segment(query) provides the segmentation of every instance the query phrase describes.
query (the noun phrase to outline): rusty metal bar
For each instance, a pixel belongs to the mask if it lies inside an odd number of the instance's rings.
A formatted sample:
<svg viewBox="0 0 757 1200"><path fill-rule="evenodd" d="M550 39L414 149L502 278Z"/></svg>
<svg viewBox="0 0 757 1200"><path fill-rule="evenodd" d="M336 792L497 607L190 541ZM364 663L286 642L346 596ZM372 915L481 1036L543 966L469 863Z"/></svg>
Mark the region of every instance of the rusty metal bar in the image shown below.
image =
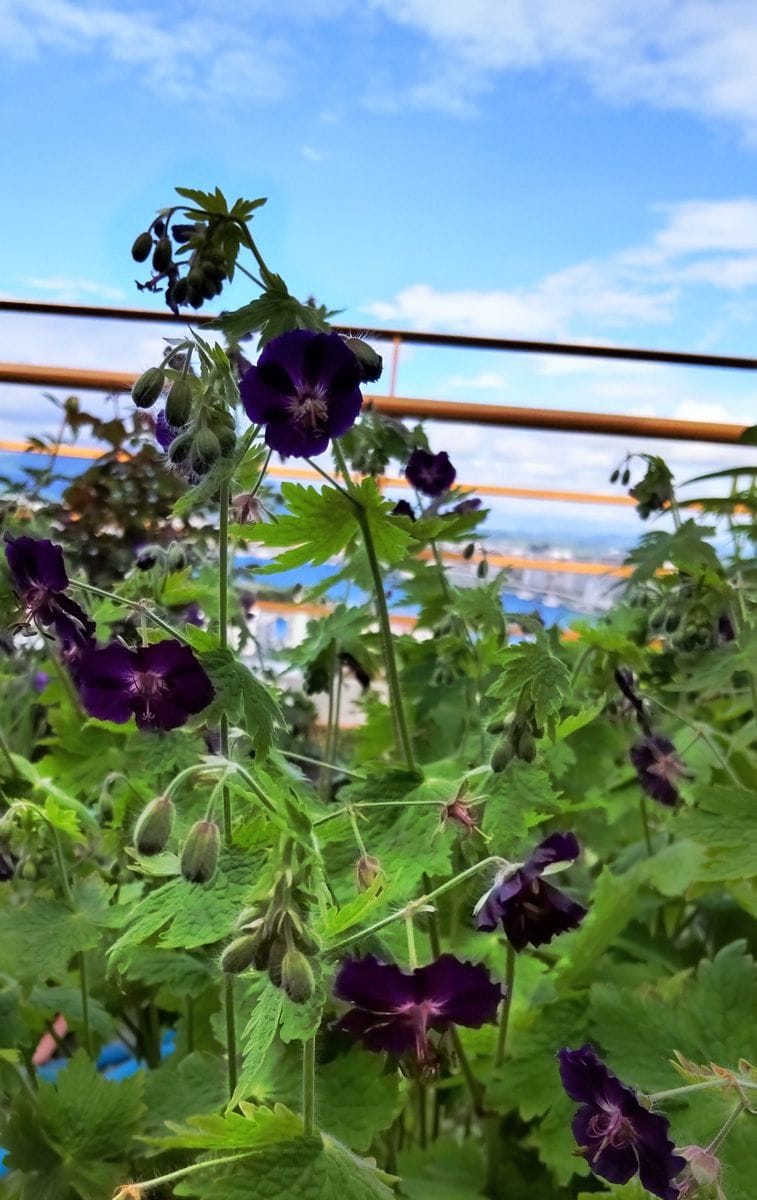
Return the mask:
<svg viewBox="0 0 757 1200"><path fill-rule="evenodd" d="M740 425L640 417L625 415L434 400L430 399L366 395L365 402L379 411L395 416L518 428L530 428L566 432L731 444L738 444L746 426ZM0 363L0 382L62 387L116 393L128 391L137 377L136 373L24 364Z"/></svg>
<svg viewBox="0 0 757 1200"><path fill-rule="evenodd" d="M714 355L675 351L576 343L565 343L400 330L383 328L370 330L370 340L395 341L434 346L611 359L757 371L757 359L730 355ZM217 318L218 314L189 314L177 316L166 310L153 311L137 308L15 300L0 300L0 310L35 315L54 315L68 317L82 317L168 324L204 324ZM336 332L354 333L354 327L336 326Z"/></svg>

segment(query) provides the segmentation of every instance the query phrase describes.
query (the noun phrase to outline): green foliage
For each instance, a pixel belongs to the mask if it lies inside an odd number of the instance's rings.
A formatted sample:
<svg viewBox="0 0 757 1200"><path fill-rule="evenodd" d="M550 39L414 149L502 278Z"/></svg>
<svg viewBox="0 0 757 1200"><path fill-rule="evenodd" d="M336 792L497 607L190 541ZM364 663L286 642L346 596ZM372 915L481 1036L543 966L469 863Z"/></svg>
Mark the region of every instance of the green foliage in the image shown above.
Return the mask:
<svg viewBox="0 0 757 1200"><path fill-rule="evenodd" d="M241 724L256 750L264 757L268 754L272 744L276 727L282 719L278 702L270 689L258 680L251 670L236 658L231 649L219 648L205 651L201 656L203 666L210 677L216 691L216 695L212 705L205 715L210 722L224 712L231 722Z"/></svg>
<svg viewBox="0 0 757 1200"><path fill-rule="evenodd" d="M554 652L544 636L533 642L522 642L508 647L503 653L500 660L502 669L498 680L489 690L488 694L501 701L503 710L532 708L537 725L552 725L570 686L570 671Z"/></svg>
<svg viewBox="0 0 757 1200"><path fill-rule="evenodd" d="M44 1200L65 1200L73 1194L84 1200L99 1200L111 1191L118 1181L143 1109L142 1097L144 1078L139 1074L119 1083L103 1080L83 1051L79 1051L58 1076L55 1084L42 1082L33 1098L23 1091L17 1095L3 1132L4 1144L8 1150L7 1166L23 1174L20 1196L25 1200L40 1197Z"/></svg>

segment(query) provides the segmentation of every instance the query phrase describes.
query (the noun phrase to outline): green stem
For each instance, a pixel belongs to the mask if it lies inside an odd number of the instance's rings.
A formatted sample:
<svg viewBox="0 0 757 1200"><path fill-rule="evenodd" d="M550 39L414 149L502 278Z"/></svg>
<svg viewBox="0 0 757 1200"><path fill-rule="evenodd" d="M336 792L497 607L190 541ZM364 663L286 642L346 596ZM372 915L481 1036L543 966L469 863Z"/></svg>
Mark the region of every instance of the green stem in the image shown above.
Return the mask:
<svg viewBox="0 0 757 1200"><path fill-rule="evenodd" d="M404 919L408 911L414 912L426 906L433 900L477 874L486 867L493 865L502 865L503 861L499 856L491 856L464 870L430 892L407 904L395 912L360 931L352 934L336 943L328 951L328 955L340 952L346 947L382 929L400 919Z"/></svg>
<svg viewBox="0 0 757 1200"><path fill-rule="evenodd" d="M465 1052L459 1032L454 1024L450 1026L449 1035L462 1073L471 1097L474 1113L480 1116L483 1106L483 1088L475 1075ZM428 931L431 950L435 960L441 955L441 943L437 913L433 911L428 914ZM427 892L431 892L429 876L424 872L423 877L423 887Z"/></svg>
<svg viewBox="0 0 757 1200"><path fill-rule="evenodd" d="M290 751L280 751L283 757L297 762L301 762L316 766L365 782L366 776L348 769L323 760Z"/></svg>
<svg viewBox="0 0 757 1200"><path fill-rule="evenodd" d="M418 962L415 938L414 919L414 913L412 909L408 909L405 914L406 939L407 943L409 967L414 971L418 967Z"/></svg>
<svg viewBox="0 0 757 1200"><path fill-rule="evenodd" d="M328 710L326 734L324 748L325 769L321 768L319 776L318 787L320 797L323 801L328 798L328 774L327 765L332 759L332 748L336 707L335 702L335 684L337 665L336 644L334 643L331 658L328 697Z"/></svg>
<svg viewBox="0 0 757 1200"><path fill-rule="evenodd" d="M367 850L360 831L358 825L354 810L349 807L348 812L350 822L359 852L364 858L368 858Z"/></svg>
<svg viewBox="0 0 757 1200"><path fill-rule="evenodd" d="M505 991L501 1007L497 1041L494 1058L494 1068L499 1068L503 1063L505 1058L507 1037L513 992L515 972L516 955L512 946L508 941L506 956L505 979Z"/></svg>
<svg viewBox="0 0 757 1200"><path fill-rule="evenodd" d="M80 717L82 721L86 720L86 715L83 709L77 692L74 686L70 676L57 657L55 653L50 653L50 662L63 688L76 715Z"/></svg>
<svg viewBox="0 0 757 1200"><path fill-rule="evenodd" d="M418 1128L419 1146L421 1150L425 1150L428 1143L426 1089L422 1082L417 1081L415 1086L418 1120Z"/></svg>
<svg viewBox="0 0 757 1200"><path fill-rule="evenodd" d="M0 753L9 766L12 777L16 777L18 773L15 766L10 748L2 732L0 732Z"/></svg>
<svg viewBox="0 0 757 1200"><path fill-rule="evenodd" d="M94 1057L91 1031L87 963L86 955L83 951L78 954L82 1010L82 1019L85 1049L90 1058Z"/></svg>
<svg viewBox="0 0 757 1200"><path fill-rule="evenodd" d="M405 715L388 610L380 567L370 526L364 507L356 496L340 446L335 440L333 444L334 454L339 468L348 484L363 538L373 582L374 594L383 646L385 665L398 744L408 769L413 773L417 771L408 727Z"/></svg>
<svg viewBox="0 0 757 1200"><path fill-rule="evenodd" d="M313 1137L315 1129L315 1047L316 1043L315 1035L303 1043L302 1095L303 1099L303 1133L305 1137Z"/></svg>
<svg viewBox="0 0 757 1200"><path fill-rule="evenodd" d="M65 903L72 913L76 913L76 903L71 888L58 829L47 819L46 823L51 835L53 849ZM88 1055L92 1058L93 1054L89 1007L89 1000L86 955L82 950L78 955L82 1009L82 1016L84 1043Z"/></svg>
<svg viewBox="0 0 757 1200"><path fill-rule="evenodd" d="M161 1176L133 1185L126 1185L116 1192L114 1200L126 1199L130 1194L129 1188L133 1188L131 1196L136 1189L137 1194L178 1180L195 1173L240 1161L249 1157L251 1152L242 1153L215 1158L193 1163L187 1166Z"/></svg>
<svg viewBox="0 0 757 1200"><path fill-rule="evenodd" d="M653 1104L669 1098L681 1096L700 1091L716 1089L726 1090L730 1087L752 1090L757 1089L757 1083L739 1077L732 1080L725 1078L714 1079L648 1094L647 1099Z"/></svg>
<svg viewBox="0 0 757 1200"><path fill-rule="evenodd" d="M229 570L228 547L229 505L229 482L225 481L220 485L219 494L219 643L221 650L228 648L228 580ZM234 998L234 976L225 972L223 984L226 1034L228 1085L229 1095L233 1097L237 1084L237 1052ZM224 843L228 849L233 845L231 794L229 787L225 785L222 791ZM220 749L224 758L229 758L229 725L228 716L225 711L220 718Z"/></svg>
<svg viewBox="0 0 757 1200"><path fill-rule="evenodd" d="M79 580L70 580L70 586L79 588L87 592L110 600L117 604L122 605L132 610L145 614L148 619L168 633L174 638L186 644L190 644L187 638L182 633L152 610L147 607L143 601L133 601L117 594Z"/></svg>
<svg viewBox="0 0 757 1200"><path fill-rule="evenodd" d="M648 809L645 794L642 792L640 799L640 812L647 855L648 857L652 857L653 853L649 821Z"/></svg>
<svg viewBox="0 0 757 1200"><path fill-rule="evenodd" d="M739 789L744 789L744 785L728 762L723 756L706 728L690 720L677 711L672 709L655 697L649 696L648 699L657 707L692 730L696 734L700 736L720 765Z"/></svg>
<svg viewBox="0 0 757 1200"><path fill-rule="evenodd" d="M740 1102L726 1120L721 1128L706 1148L706 1153L715 1155L730 1133L737 1121L745 1110L744 1102Z"/></svg>

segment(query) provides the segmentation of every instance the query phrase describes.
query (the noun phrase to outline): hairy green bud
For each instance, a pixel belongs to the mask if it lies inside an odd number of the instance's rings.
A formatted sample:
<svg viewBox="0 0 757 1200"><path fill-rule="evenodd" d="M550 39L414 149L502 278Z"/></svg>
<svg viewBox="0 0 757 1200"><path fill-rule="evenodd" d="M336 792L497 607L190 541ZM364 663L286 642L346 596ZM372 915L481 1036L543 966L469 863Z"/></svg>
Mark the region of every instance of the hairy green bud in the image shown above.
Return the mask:
<svg viewBox="0 0 757 1200"><path fill-rule="evenodd" d="M181 873L184 879L191 883L206 884L212 880L217 868L220 850L220 831L216 822L204 820L195 823L190 830L181 855Z"/></svg>
<svg viewBox="0 0 757 1200"><path fill-rule="evenodd" d="M281 966L281 988L294 1004L303 1004L312 998L315 988L315 981L312 968L308 960L303 953L294 946L290 946L285 952Z"/></svg>
<svg viewBox="0 0 757 1200"><path fill-rule="evenodd" d="M502 772L510 763L515 756L514 748L509 738L504 738L495 749L492 755L490 763L492 771L496 773Z"/></svg>
<svg viewBox="0 0 757 1200"><path fill-rule="evenodd" d="M343 340L355 356L358 362L364 382L374 382L380 378L383 368L383 358L363 339L355 337L344 337Z"/></svg>
<svg viewBox="0 0 757 1200"><path fill-rule="evenodd" d="M192 443L190 457L191 466L197 475L204 476L221 456L221 446L218 438L212 430L206 427L201 427L196 430Z"/></svg>
<svg viewBox="0 0 757 1200"><path fill-rule="evenodd" d="M190 383L184 378L180 378L173 383L168 393L165 404L165 416L167 423L177 429L187 424L190 418L192 405L192 389Z"/></svg>
<svg viewBox="0 0 757 1200"><path fill-rule="evenodd" d="M249 969L253 964L259 940L254 934L245 934L233 940L225 949L221 958L221 968L224 973L231 974L239 974Z"/></svg>
<svg viewBox="0 0 757 1200"><path fill-rule="evenodd" d="M172 831L175 815L175 806L169 796L159 796L148 803L141 813L134 830L134 845L140 855L149 856L161 853L165 848Z"/></svg>
<svg viewBox="0 0 757 1200"><path fill-rule="evenodd" d="M153 248L153 239L150 233L146 231L136 237L131 250L132 258L137 262L143 262L147 260Z"/></svg>
<svg viewBox="0 0 757 1200"><path fill-rule="evenodd" d="M484 580L487 578L489 571L489 566L487 558L482 558L479 562L477 568L477 576L480 580Z"/></svg>
<svg viewBox="0 0 757 1200"><path fill-rule="evenodd" d="M528 729L523 729L518 736L516 748L518 758L526 762L531 762L535 759L537 750L535 740L531 733Z"/></svg>
<svg viewBox="0 0 757 1200"><path fill-rule="evenodd" d="M462 552L462 556L465 561L469 561L473 556L475 552L475 543L470 542L466 545Z"/></svg>
<svg viewBox="0 0 757 1200"><path fill-rule="evenodd" d="M152 259L152 263L153 269L157 272L162 273L166 271L170 265L172 260L172 247L170 239L164 235L158 241L155 248Z"/></svg>
<svg viewBox="0 0 757 1200"><path fill-rule="evenodd" d="M132 388L132 399L137 407L146 409L152 407L162 392L165 382L165 373L162 368L152 367L145 371L136 381Z"/></svg>

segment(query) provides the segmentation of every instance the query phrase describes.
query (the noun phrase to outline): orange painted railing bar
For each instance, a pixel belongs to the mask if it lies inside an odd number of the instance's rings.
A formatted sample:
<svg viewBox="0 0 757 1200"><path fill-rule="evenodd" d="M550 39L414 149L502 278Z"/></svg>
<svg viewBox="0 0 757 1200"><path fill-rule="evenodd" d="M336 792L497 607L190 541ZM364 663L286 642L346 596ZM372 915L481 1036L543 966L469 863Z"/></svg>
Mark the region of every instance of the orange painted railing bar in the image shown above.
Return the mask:
<svg viewBox="0 0 757 1200"><path fill-rule="evenodd" d="M633 506L634 500L627 495L597 494L541 489L510 487L473 483L460 483L460 487L466 492L500 498L601 504L610 505ZM267 473L275 478L320 482L322 477L313 469L290 466L269 466ZM58 445L55 454L60 457L96 460L107 452L92 446ZM53 454L53 447L33 447L24 442L0 439L0 452ZM409 487L405 477L378 477L379 486L405 488Z"/></svg>
<svg viewBox="0 0 757 1200"><path fill-rule="evenodd" d="M553 431L708 442L713 443L738 444L746 427L742 425L642 417L625 414L611 414L459 402L404 397L366 396L366 403L379 411L395 416L521 428L534 428ZM102 371L77 368L0 363L0 382L77 388L114 393L128 391L137 377L134 373Z"/></svg>

